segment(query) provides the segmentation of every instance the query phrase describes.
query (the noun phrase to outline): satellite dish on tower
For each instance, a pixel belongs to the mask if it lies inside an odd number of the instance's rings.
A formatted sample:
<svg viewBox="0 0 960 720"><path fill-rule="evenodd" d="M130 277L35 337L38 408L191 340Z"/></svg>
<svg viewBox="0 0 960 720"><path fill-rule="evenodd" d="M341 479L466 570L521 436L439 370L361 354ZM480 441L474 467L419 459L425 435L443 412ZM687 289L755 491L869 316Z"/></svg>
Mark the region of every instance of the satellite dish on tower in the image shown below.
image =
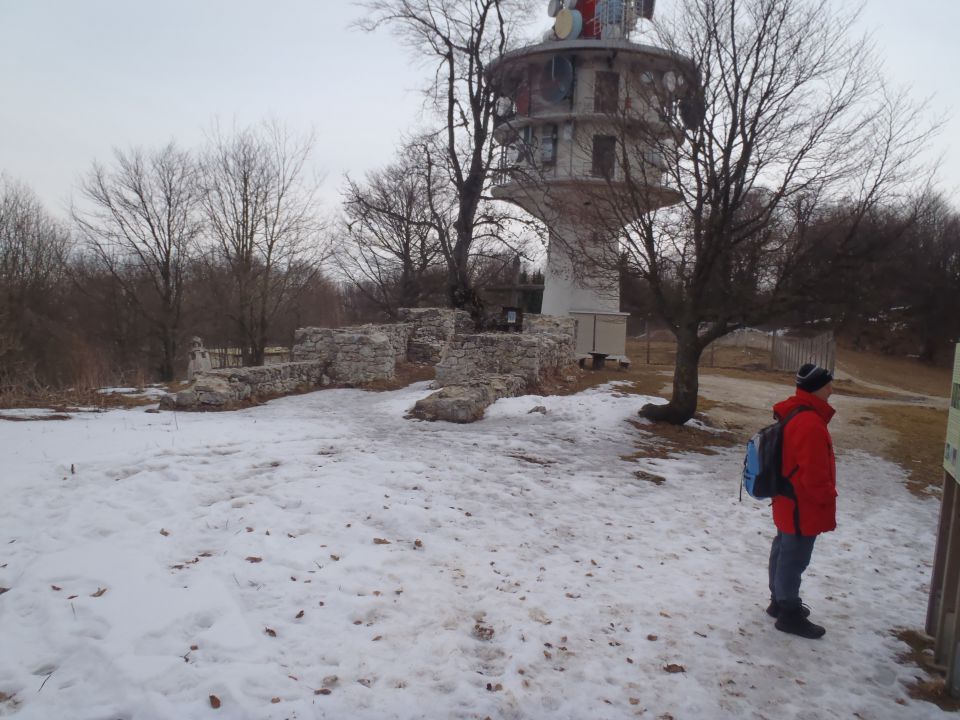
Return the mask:
<svg viewBox="0 0 960 720"><path fill-rule="evenodd" d="M494 113L499 118L508 118L514 114L514 103L509 97L501 96L495 101L494 108Z"/></svg>
<svg viewBox="0 0 960 720"><path fill-rule="evenodd" d="M579 11L565 8L559 11L555 19L554 30L559 39L564 40L573 40L580 36L583 28L583 17Z"/></svg>
<svg viewBox="0 0 960 720"><path fill-rule="evenodd" d="M573 63L567 56L557 55L550 59L546 64L543 70L541 82L541 93L546 102L557 103L569 97L573 89L574 73Z"/></svg>

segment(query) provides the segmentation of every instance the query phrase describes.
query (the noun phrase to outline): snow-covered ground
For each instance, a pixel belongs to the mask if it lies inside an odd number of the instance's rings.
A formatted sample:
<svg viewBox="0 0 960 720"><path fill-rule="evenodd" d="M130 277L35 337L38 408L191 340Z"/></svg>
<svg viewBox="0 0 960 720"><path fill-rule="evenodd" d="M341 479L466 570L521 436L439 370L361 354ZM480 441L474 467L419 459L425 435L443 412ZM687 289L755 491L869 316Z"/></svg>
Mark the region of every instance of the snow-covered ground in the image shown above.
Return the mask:
<svg viewBox="0 0 960 720"><path fill-rule="evenodd" d="M278 400L246 411L216 414L147 414L141 409L77 414L67 422L0 422L0 588L0 685L0 715L49 720L396 718L649 718L892 719L946 717L936 706L908 699L904 685L922 672L895 660L906 647L890 634L895 627L922 628L938 507L907 494L901 469L874 456L840 452L840 529L820 538L804 582L805 598L829 633L819 642L778 633L766 613L766 556L772 527L765 504L737 496L740 450L624 462L643 434L628 423L644 399L606 387L569 397L523 397L497 402L480 423L462 426L404 420L404 412L429 392L422 383L392 393L332 390ZM633 476L638 469L667 477L661 486Z"/></svg>

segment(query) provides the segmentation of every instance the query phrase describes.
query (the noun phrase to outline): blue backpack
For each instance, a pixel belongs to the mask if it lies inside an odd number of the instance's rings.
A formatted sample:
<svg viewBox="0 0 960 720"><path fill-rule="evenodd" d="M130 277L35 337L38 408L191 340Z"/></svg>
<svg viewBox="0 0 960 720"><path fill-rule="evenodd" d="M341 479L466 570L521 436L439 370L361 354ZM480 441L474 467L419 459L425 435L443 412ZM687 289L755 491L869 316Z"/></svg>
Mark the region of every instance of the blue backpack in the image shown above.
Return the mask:
<svg viewBox="0 0 960 720"><path fill-rule="evenodd" d="M792 410L783 418L757 432L748 443L744 460L740 500L744 487L750 496L759 499L773 498L779 495L793 496L793 488L790 481L797 467L786 476L782 475L782 458L783 436L786 425L799 413L813 409L807 406L798 406Z"/></svg>

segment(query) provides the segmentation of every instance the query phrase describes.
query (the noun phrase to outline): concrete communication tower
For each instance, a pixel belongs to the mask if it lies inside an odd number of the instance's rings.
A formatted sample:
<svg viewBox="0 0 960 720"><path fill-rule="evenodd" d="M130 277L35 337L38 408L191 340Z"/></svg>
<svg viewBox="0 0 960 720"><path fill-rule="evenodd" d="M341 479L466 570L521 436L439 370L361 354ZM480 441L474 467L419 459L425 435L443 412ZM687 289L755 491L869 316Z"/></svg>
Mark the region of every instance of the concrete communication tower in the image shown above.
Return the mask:
<svg viewBox="0 0 960 720"><path fill-rule="evenodd" d="M620 227L647 210L678 203L680 195L664 183L663 148L677 136L675 116L687 124L698 124L702 116L702 99L697 106L699 81L695 66L687 59L661 48L633 42L630 38L640 19L652 20L655 0L550 0L547 11L554 24L540 43L506 53L493 63L488 71L502 97L497 103L494 136L502 151L493 189L494 197L512 202L545 222L550 232L542 314L574 317L577 321L577 353L582 359L592 355L597 362L609 357L625 362L626 313L620 313L620 282L618 272L608 256L616 251L611 223L597 223L595 198L603 195L619 208L633 207L633 218L618 212ZM631 151L626 153L624 139L630 140Z"/></svg>

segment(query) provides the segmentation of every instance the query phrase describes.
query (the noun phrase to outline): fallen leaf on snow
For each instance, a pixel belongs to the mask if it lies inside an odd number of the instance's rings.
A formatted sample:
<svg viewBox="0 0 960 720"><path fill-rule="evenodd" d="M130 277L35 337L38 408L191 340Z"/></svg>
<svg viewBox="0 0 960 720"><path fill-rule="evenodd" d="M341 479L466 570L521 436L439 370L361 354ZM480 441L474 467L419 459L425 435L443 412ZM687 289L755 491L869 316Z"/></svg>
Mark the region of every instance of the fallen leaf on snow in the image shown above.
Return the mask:
<svg viewBox="0 0 960 720"><path fill-rule="evenodd" d="M169 531L167 531L161 527L160 534L164 536L168 536L170 535Z"/></svg>
<svg viewBox="0 0 960 720"><path fill-rule="evenodd" d="M198 649L198 645L195 644L190 646L190 650L193 651L199 650Z"/></svg>
<svg viewBox="0 0 960 720"><path fill-rule="evenodd" d="M654 641L658 640L658 636L653 634L649 634L646 639L649 641Z"/></svg>
<svg viewBox="0 0 960 720"><path fill-rule="evenodd" d="M302 618L305 615L304 610L300 610L295 617L298 619Z"/></svg>
<svg viewBox="0 0 960 720"><path fill-rule="evenodd" d="M414 540L414 545L415 549L421 549L423 548L423 544L422 540L418 539Z"/></svg>
<svg viewBox="0 0 960 720"><path fill-rule="evenodd" d="M96 592L91 595L91 597L99 598L107 592L107 588L99 588Z"/></svg>
<svg viewBox="0 0 960 720"><path fill-rule="evenodd" d="M277 637L277 634L275 630L271 628L267 627L263 630L268 636L273 637Z"/></svg>
<svg viewBox="0 0 960 720"><path fill-rule="evenodd" d="M388 540L383 538L374 538L373 543L379 545L391 544L392 543Z"/></svg>
<svg viewBox="0 0 960 720"><path fill-rule="evenodd" d="M487 641L491 640L495 632L493 628L480 623L476 623L473 629L473 635L478 639Z"/></svg>
<svg viewBox="0 0 960 720"><path fill-rule="evenodd" d="M221 702L219 698L215 695L210 695L209 700L211 707L218 710L221 706Z"/></svg>
<svg viewBox="0 0 960 720"><path fill-rule="evenodd" d="M327 688L322 688L314 691L315 695L327 695L331 694L331 690Z"/></svg>
<svg viewBox="0 0 960 720"><path fill-rule="evenodd" d="M58 586L54 585L51 585L51 589L58 591L62 590L62 588Z"/></svg>
<svg viewBox="0 0 960 720"><path fill-rule="evenodd" d="M258 563L262 562L262 557L254 556L249 556L245 558L246 561L252 563Z"/></svg>
<svg viewBox="0 0 960 720"><path fill-rule="evenodd" d="M667 665L663 669L668 673L673 673L671 674L680 673L685 673L685 668L681 665L672 663Z"/></svg>
<svg viewBox="0 0 960 720"><path fill-rule="evenodd" d="M638 698L634 698L632 696L629 700L630 705L638 705L640 701Z"/></svg>
<svg viewBox="0 0 960 720"><path fill-rule="evenodd" d="M276 704L281 702L281 699L278 697L274 697L270 700L272 704Z"/></svg>

